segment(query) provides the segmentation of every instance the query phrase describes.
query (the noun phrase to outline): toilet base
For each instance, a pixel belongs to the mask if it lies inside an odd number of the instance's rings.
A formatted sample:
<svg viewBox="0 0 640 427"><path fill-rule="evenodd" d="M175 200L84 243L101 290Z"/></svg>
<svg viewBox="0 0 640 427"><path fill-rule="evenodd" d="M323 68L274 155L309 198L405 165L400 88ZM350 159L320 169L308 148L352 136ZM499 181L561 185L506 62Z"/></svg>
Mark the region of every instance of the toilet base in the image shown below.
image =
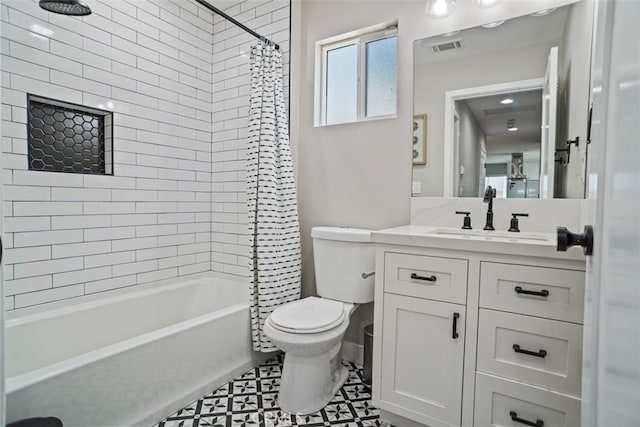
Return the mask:
<svg viewBox="0 0 640 427"><path fill-rule="evenodd" d="M349 370L341 364L341 342L331 350L323 354L312 356L297 356L286 353L285 356L278 398L278 404L283 411L290 413L303 415L316 412L325 407L332 399L348 378Z"/></svg>

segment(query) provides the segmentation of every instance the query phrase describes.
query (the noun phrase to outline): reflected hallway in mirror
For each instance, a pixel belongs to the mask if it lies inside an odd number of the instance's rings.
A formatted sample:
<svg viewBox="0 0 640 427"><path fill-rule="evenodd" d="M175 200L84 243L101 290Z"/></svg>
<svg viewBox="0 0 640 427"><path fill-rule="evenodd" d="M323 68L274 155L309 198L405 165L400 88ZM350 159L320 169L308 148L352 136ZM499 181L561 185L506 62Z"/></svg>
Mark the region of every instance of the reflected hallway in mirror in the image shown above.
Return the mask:
<svg viewBox="0 0 640 427"><path fill-rule="evenodd" d="M566 154L567 140L586 140L590 94L590 76L593 0L581 0L558 8L542 17L533 13L509 19L498 26L481 26L453 31L414 42L414 115L425 114L429 116L427 164L413 164L412 195L418 197L478 197L487 184L497 188L502 197L517 198L583 198L585 194L587 144L573 145L569 162ZM483 114L507 135L522 136L522 147L518 148L504 138L499 150L495 130L482 130ZM532 98L505 104L499 102L518 93ZM485 144L479 142L472 148L468 141L487 131ZM521 115L535 117L537 125L525 120ZM493 92L476 93L478 88L492 88ZM525 135L525 128L538 127ZM466 132L473 127L474 122L476 134Z"/></svg>
<svg viewBox="0 0 640 427"><path fill-rule="evenodd" d="M454 141L459 150L457 158L458 165L453 169L458 171L457 181L458 197L480 197L488 185L496 189L498 198L538 198L539 192L542 104L542 88L523 91L509 91L482 96L465 98L457 98L454 102Z"/></svg>

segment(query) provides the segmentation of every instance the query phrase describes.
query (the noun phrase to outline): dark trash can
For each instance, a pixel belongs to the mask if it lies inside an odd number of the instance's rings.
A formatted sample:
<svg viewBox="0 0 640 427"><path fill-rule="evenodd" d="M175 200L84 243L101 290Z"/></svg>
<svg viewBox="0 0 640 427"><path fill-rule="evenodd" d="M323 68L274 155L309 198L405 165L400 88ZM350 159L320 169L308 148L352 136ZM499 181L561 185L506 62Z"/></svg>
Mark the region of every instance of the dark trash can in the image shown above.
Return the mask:
<svg viewBox="0 0 640 427"><path fill-rule="evenodd" d="M31 418L18 421L7 424L7 427L63 427L63 424L60 419L53 417L41 417L39 418Z"/></svg>
<svg viewBox="0 0 640 427"><path fill-rule="evenodd" d="M370 388L372 384L372 376L373 336L373 324L370 324L364 327L364 344L363 367L363 382L366 386Z"/></svg>

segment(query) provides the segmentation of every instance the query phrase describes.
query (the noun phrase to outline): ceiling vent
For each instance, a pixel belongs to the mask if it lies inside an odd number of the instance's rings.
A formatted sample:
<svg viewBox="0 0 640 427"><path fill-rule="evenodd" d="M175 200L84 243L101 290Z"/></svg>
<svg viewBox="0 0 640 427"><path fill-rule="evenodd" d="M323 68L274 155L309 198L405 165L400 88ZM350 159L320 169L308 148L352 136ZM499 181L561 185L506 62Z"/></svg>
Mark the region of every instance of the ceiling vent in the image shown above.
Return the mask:
<svg viewBox="0 0 640 427"><path fill-rule="evenodd" d="M449 41L433 45L429 45L434 53L437 53L449 50L462 48L463 47L461 38L460 40Z"/></svg>

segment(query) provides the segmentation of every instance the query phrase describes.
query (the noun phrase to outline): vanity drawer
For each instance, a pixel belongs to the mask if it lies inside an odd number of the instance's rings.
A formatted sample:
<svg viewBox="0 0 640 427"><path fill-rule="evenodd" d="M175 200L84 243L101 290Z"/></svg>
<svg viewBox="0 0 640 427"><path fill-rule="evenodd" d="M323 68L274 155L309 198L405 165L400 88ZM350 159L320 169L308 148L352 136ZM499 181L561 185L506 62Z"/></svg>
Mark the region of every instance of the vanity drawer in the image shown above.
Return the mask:
<svg viewBox="0 0 640 427"><path fill-rule="evenodd" d="M385 265L384 288L385 292L462 304L466 304L466 297L468 261L461 259L439 257L420 255L386 252L384 261Z"/></svg>
<svg viewBox="0 0 640 427"><path fill-rule="evenodd" d="M575 427L580 426L580 411L581 403L579 399L516 382L495 377L487 374L477 373L476 378L476 387L474 421L475 426L502 426L515 427L529 425L542 425L550 427Z"/></svg>
<svg viewBox="0 0 640 427"><path fill-rule="evenodd" d="M579 397L581 392L582 340L582 326L574 324L483 309L479 311L479 320L477 370L522 381L535 385L541 386L560 392Z"/></svg>
<svg viewBox="0 0 640 427"><path fill-rule="evenodd" d="M481 266L480 293L480 307L493 309L577 323L583 323L584 285L585 273L580 271L496 263L482 261Z"/></svg>

